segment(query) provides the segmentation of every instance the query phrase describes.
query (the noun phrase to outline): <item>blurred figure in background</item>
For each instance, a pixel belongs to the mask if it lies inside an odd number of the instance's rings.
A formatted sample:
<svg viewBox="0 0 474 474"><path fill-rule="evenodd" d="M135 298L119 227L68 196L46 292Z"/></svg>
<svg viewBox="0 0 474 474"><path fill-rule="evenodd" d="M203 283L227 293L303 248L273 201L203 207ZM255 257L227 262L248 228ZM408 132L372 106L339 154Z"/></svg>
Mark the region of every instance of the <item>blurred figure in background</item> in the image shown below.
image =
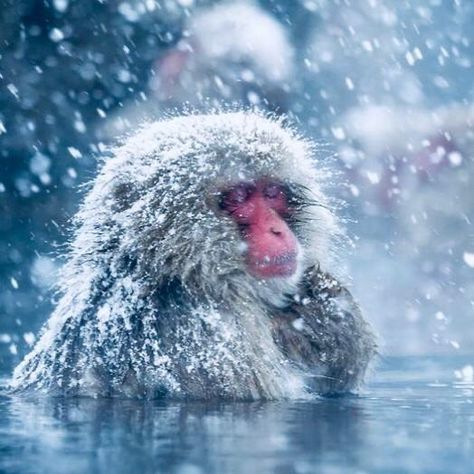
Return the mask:
<svg viewBox="0 0 474 474"><path fill-rule="evenodd" d="M365 157L351 172L352 186L366 201L364 222L369 223L369 232L383 244L385 252L380 250L376 260L369 240L362 239L356 265L362 272L371 267L375 290L360 282L369 307L377 308L381 300L390 301L385 311L374 315L386 328L391 327L394 334L405 333L405 350L415 352L432 344L440 349L469 347L472 338L465 330L466 323L474 322L472 273L474 266L474 248L472 226L474 219L474 205L472 190L474 178L474 109L472 105L454 105L433 110L373 107L352 112L346 117L345 128ZM419 343L421 334L425 338L423 346Z"/></svg>
<svg viewBox="0 0 474 474"><path fill-rule="evenodd" d="M346 198L353 206L352 213L359 220L353 230L359 235L352 263L355 289L375 324L391 337L386 342L388 352L446 351L467 348L473 339L464 330L465 323L474 321L472 272L463 255L472 251L472 213L474 209L468 192L473 180L472 159L472 86L473 32L469 25L474 17L474 5L469 2L412 1L401 3L388 0L357 2L314 2L321 21L315 25L305 46L304 81L308 126L324 140L336 144L349 183Z"/></svg>
<svg viewBox="0 0 474 474"><path fill-rule="evenodd" d="M225 105L254 106L278 113L289 112L290 98L295 92L293 82L295 78L294 51L285 27L251 0L229 1L198 9L186 20L181 40L154 61L146 92L114 117L106 126L105 136L115 136L125 133L145 120L155 119L167 112L175 112L184 108L203 109Z"/></svg>

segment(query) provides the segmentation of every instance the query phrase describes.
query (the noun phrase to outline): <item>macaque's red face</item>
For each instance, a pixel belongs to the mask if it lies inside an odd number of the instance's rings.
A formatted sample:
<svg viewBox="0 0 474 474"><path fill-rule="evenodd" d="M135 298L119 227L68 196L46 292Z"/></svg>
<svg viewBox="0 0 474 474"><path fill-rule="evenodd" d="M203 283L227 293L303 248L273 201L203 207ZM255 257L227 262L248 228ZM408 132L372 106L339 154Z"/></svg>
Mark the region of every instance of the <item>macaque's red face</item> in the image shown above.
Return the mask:
<svg viewBox="0 0 474 474"><path fill-rule="evenodd" d="M241 182L224 191L221 202L221 208L230 215L240 228L241 235L247 246L246 253L246 262L250 273L259 278L287 277L293 275L297 268L298 246L297 238L289 227L285 219L290 216L291 212L285 187L277 182L266 179L262 179L255 182Z"/></svg>

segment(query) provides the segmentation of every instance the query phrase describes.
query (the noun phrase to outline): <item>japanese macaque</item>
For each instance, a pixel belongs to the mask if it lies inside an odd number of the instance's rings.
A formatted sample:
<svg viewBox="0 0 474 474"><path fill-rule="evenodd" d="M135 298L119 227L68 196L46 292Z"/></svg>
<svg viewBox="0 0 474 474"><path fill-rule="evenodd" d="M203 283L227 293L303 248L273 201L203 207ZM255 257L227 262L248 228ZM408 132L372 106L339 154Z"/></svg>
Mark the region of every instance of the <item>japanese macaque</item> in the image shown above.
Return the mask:
<svg viewBox="0 0 474 474"><path fill-rule="evenodd" d="M178 106L184 102L200 105L203 99L219 99L227 101L236 100L243 103L253 104L260 103L264 106L281 110L286 109L288 96L295 74L295 54L286 28L256 2L246 0L240 1L223 2L202 8L198 8L185 25L186 35L156 63L156 70L150 82L150 88L154 97L164 106L169 102Z"/></svg>
<svg viewBox="0 0 474 474"><path fill-rule="evenodd" d="M348 291L327 272L331 264L331 251L342 234L320 185L324 174L312 157L313 147L280 121L250 112L221 113L210 115L191 115L149 124L114 150L103 166L78 215L76 236L60 283L63 296L34 349L16 369L11 386L17 391L38 390L54 394L156 398L245 400L291 398L356 390L376 349L373 335Z"/></svg>
<svg viewBox="0 0 474 474"><path fill-rule="evenodd" d="M146 94L148 100L129 101L119 113L109 115L97 132L105 142L120 136L144 121L152 121L161 118L170 111L183 109L183 104L203 111L224 103L236 103L246 106L257 106L281 114L288 111L291 96L295 88L296 76L295 53L287 29L267 11L259 6L257 2L246 0L233 0L197 6L183 26L184 34L177 44L158 55L154 63Z"/></svg>

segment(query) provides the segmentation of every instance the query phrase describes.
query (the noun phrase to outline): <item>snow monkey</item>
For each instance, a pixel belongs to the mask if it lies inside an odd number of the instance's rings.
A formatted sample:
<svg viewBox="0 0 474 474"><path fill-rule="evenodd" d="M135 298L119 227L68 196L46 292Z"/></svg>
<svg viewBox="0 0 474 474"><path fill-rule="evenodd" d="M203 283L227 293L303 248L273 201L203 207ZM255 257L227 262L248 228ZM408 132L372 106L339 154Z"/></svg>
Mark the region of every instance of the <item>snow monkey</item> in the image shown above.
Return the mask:
<svg viewBox="0 0 474 474"><path fill-rule="evenodd" d="M110 153L77 215L77 230L60 283L61 299L33 350L15 370L11 388L18 391L36 390L53 394L118 397L249 400L299 397L356 390L377 347L371 330L349 292L330 274L331 250L343 234L321 187L324 174L313 157L315 148L282 121L253 112L222 112L211 115L189 115L148 124Z"/></svg>

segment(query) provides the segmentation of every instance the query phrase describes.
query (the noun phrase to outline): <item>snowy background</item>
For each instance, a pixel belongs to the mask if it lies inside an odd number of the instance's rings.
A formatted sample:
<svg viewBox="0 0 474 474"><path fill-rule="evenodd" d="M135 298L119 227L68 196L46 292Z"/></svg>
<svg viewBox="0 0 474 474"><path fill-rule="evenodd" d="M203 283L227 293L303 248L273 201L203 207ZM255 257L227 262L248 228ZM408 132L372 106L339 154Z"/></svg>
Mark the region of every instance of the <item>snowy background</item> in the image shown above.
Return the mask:
<svg viewBox="0 0 474 474"><path fill-rule="evenodd" d="M300 130L320 143L320 160L333 159L341 177L334 191L349 203L343 214L355 246L346 258L352 289L381 336L385 354L422 354L471 352L474 341L474 73L474 3L470 0L283 0L240 1L146 0L113 1L109 0L5 0L0 19L0 367L8 371L27 350L54 303L53 286L70 230L68 223L80 201L84 184L93 178L98 159L112 140L129 132L144 119L157 118L185 104L204 111L215 104L236 103L287 114Z"/></svg>

